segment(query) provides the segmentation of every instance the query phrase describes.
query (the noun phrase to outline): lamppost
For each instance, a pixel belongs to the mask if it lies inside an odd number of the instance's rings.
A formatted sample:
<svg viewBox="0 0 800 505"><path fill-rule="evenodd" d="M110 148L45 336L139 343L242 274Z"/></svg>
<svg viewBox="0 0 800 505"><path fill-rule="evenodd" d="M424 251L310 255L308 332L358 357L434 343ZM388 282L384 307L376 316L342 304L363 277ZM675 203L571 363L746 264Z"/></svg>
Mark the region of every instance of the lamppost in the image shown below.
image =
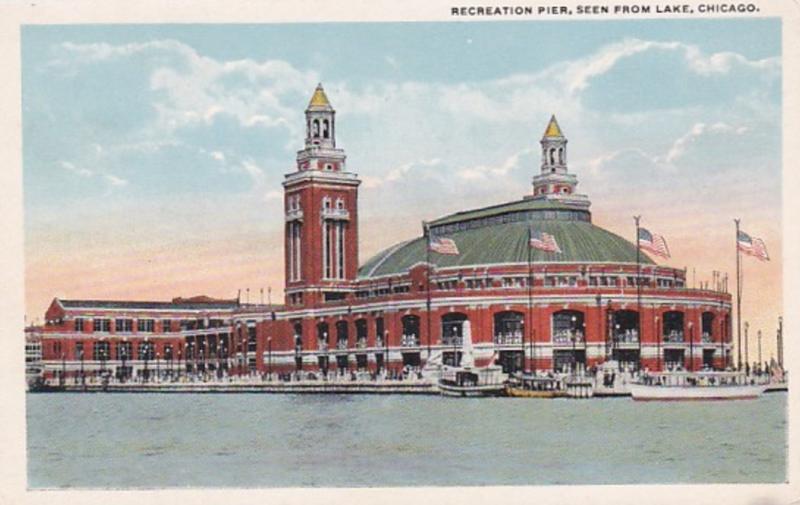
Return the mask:
<svg viewBox="0 0 800 505"><path fill-rule="evenodd" d="M571 322L570 335L572 346L571 366L573 375L577 374L577 352L576 348L577 332L577 318L574 314L571 318Z"/></svg>
<svg viewBox="0 0 800 505"><path fill-rule="evenodd" d="M143 382L149 382L148 365L149 343L147 337L145 337L144 344L140 349L144 351L144 365L143 378Z"/></svg>
<svg viewBox="0 0 800 505"><path fill-rule="evenodd" d="M159 351L155 351L156 367L156 382L159 382L161 377L160 376L160 360L159 362L160 356Z"/></svg>
<svg viewBox="0 0 800 505"><path fill-rule="evenodd" d="M62 368L61 375L59 379L59 385L64 385L66 380L66 369L65 358L65 354L63 351L61 354Z"/></svg>
<svg viewBox="0 0 800 505"><path fill-rule="evenodd" d="M81 386L85 386L84 364L84 355L83 342L81 342L81 345L79 349L80 370L81 382Z"/></svg>
<svg viewBox="0 0 800 505"><path fill-rule="evenodd" d="M661 343L662 339L659 333L659 322L660 318L657 314L654 319L655 323L655 334L654 336L656 340L657 353L657 357L658 371L662 371L662 360Z"/></svg>
<svg viewBox="0 0 800 505"><path fill-rule="evenodd" d="M694 372L694 326L693 322L689 322L688 326L689 328L689 341L690 345L689 362L688 370Z"/></svg>
<svg viewBox="0 0 800 505"><path fill-rule="evenodd" d="M268 379L271 383L272 379L272 338L271 336L267 338L268 342Z"/></svg>
<svg viewBox="0 0 800 505"><path fill-rule="evenodd" d="M119 353L122 365L121 370L120 377L120 381L124 383L125 382L126 374L127 344L127 339L123 337L123 341L120 346L118 343L118 353Z"/></svg>
<svg viewBox="0 0 800 505"><path fill-rule="evenodd" d="M602 336L603 332L602 331L603 322L602 311L602 295L598 293L595 297L597 308L598 332L597 338L599 342L599 340Z"/></svg>
<svg viewBox="0 0 800 505"><path fill-rule="evenodd" d="M388 377L389 353L389 331L385 329L384 334L384 340L385 356L386 358L384 364L384 372ZM430 332L430 327L429 330ZM429 338L430 340L430 335Z"/></svg>
<svg viewBox="0 0 800 505"><path fill-rule="evenodd" d="M745 336L744 340L745 362L745 367L746 375L750 375L749 349L749 335L748 337L749 323L744 321L744 336Z"/></svg>

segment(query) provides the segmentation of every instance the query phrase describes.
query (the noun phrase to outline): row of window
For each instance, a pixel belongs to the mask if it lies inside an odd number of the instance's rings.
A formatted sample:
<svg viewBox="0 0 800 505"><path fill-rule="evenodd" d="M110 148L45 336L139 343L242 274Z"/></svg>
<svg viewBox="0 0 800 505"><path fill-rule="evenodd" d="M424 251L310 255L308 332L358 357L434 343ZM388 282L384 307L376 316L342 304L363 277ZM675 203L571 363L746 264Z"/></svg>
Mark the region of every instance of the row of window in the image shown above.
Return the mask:
<svg viewBox="0 0 800 505"><path fill-rule="evenodd" d="M616 276L589 276L588 285L594 287L620 287L635 286L635 276L620 277ZM578 287L580 277L576 275L547 275L543 281L545 287ZM410 291L410 285L396 286L391 290L387 287L380 287L369 290L360 290L355 293L356 299L385 296L391 293L405 293ZM496 287L497 278L470 278L464 280L464 288L468 290L490 288ZM522 288L528 286L528 278L520 276L515 277L500 277L500 288ZM457 290L459 281L455 279L435 281L436 290ZM656 285L661 288L683 287L683 281L678 279L663 279L659 278ZM651 279L642 277L642 286L651 287Z"/></svg>
<svg viewBox="0 0 800 505"><path fill-rule="evenodd" d="M221 319L210 319L206 321L205 319L186 319L178 320L176 326L173 320L169 319L161 319L161 328L163 332L169 332L193 330L212 328L217 328L225 326L225 320ZM113 327L116 333L130 333L134 331L134 320L129 318L115 318ZM109 332L112 325L112 320L108 318L93 318L91 328L95 332ZM137 332L146 333L153 333L155 330L155 319L138 319L136 323L136 328ZM78 316L74 321L75 331L82 332L89 329L89 321Z"/></svg>
<svg viewBox="0 0 800 505"><path fill-rule="evenodd" d="M505 213L500 215L485 217L432 227L431 232L437 235L448 234L456 232L474 229L506 223L526 221L556 220L563 221L574 221L591 222L591 217L589 211L575 210L540 210L531 210Z"/></svg>
<svg viewBox="0 0 800 505"><path fill-rule="evenodd" d="M589 329L604 335L608 334L616 343L637 343L639 339L639 313L634 310L608 311L606 320L596 328ZM568 344L585 342L587 330L584 311L564 309L552 314L552 338L555 343ZM503 311L494 314L494 342L502 344L520 344L525 334L525 313L517 311ZM674 310L665 312L653 321L657 324L653 329L661 334L664 342L685 342L684 334L692 328L690 323L687 331L684 312ZM460 344L468 315L452 311L440 317L441 335L439 342L445 345ZM700 333L690 335L695 339L699 336L706 341L711 341L713 335L730 335L730 318L725 316L715 325L715 313L704 311L701 315ZM404 345L419 345L421 321L420 315L407 314L401 317L402 332L401 341ZM336 347L346 349L349 336L349 323L343 319L334 324ZM317 338L321 349L334 344L328 323L322 322L317 324ZM364 318L354 321L357 342L366 342L369 322ZM384 321L382 317L375 318L377 346L384 346ZM303 349L302 323L296 321L295 326L295 345L298 350Z"/></svg>

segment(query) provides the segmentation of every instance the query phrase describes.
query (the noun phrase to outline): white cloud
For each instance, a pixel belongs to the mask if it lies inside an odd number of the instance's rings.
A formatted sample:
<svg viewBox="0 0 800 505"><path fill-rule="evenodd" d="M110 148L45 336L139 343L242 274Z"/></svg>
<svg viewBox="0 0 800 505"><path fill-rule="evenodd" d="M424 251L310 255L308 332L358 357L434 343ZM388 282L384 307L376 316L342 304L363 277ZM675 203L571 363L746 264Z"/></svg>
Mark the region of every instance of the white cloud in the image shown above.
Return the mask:
<svg viewBox="0 0 800 505"><path fill-rule="evenodd" d="M128 185L129 181L114 175L109 174L105 174L103 177L111 186L116 187L123 187Z"/></svg>
<svg viewBox="0 0 800 505"><path fill-rule="evenodd" d="M660 159L667 163L673 163L683 156L686 152L690 145L697 141L701 137L711 134L722 134L743 135L750 130L745 126L734 127L723 122L717 122L710 125L700 122L694 124L687 133L675 140L672 146L666 154Z"/></svg>
<svg viewBox="0 0 800 505"><path fill-rule="evenodd" d="M79 176L84 177L90 177L94 174L90 169L76 167L74 163L66 161L61 161L60 163L61 167Z"/></svg>

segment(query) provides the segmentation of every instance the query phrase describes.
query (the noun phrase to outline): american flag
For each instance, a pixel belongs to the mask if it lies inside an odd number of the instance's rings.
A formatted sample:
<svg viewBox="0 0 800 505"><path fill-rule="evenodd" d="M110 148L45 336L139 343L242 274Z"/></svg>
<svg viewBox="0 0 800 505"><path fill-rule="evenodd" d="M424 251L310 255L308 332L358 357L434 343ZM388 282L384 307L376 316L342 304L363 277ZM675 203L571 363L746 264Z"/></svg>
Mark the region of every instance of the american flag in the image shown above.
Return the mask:
<svg viewBox="0 0 800 505"><path fill-rule="evenodd" d="M441 254L448 255L459 255L459 251L455 243L452 239L446 238L431 237L429 244L429 249L434 252Z"/></svg>
<svg viewBox="0 0 800 505"><path fill-rule="evenodd" d="M738 250L746 254L753 256L762 261L768 261L769 258L765 244L761 239L752 237L743 231L739 231L738 234L737 244Z"/></svg>
<svg viewBox="0 0 800 505"><path fill-rule="evenodd" d="M664 258L670 258L670 253L666 241L663 236L651 232L644 228L639 228L639 235L638 239L640 248L647 251Z"/></svg>
<svg viewBox="0 0 800 505"><path fill-rule="evenodd" d="M548 252L562 253L562 252L553 236L547 233L539 231L531 230L530 233L530 241L529 243L530 247Z"/></svg>

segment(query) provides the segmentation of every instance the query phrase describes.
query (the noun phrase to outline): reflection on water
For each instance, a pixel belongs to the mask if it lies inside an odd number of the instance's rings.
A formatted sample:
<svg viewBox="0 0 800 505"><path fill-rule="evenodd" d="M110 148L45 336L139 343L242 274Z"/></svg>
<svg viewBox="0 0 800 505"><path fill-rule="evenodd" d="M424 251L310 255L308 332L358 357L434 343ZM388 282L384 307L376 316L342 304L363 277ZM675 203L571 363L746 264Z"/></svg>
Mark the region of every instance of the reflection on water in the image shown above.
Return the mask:
<svg viewBox="0 0 800 505"><path fill-rule="evenodd" d="M29 394L28 399L28 474L30 487L94 487L98 488L324 486L498 485L717 482L781 482L785 480L786 434L786 394L769 394L757 400L732 402L636 403L627 398L584 401L499 398L473 399L399 396L209 394Z"/></svg>

